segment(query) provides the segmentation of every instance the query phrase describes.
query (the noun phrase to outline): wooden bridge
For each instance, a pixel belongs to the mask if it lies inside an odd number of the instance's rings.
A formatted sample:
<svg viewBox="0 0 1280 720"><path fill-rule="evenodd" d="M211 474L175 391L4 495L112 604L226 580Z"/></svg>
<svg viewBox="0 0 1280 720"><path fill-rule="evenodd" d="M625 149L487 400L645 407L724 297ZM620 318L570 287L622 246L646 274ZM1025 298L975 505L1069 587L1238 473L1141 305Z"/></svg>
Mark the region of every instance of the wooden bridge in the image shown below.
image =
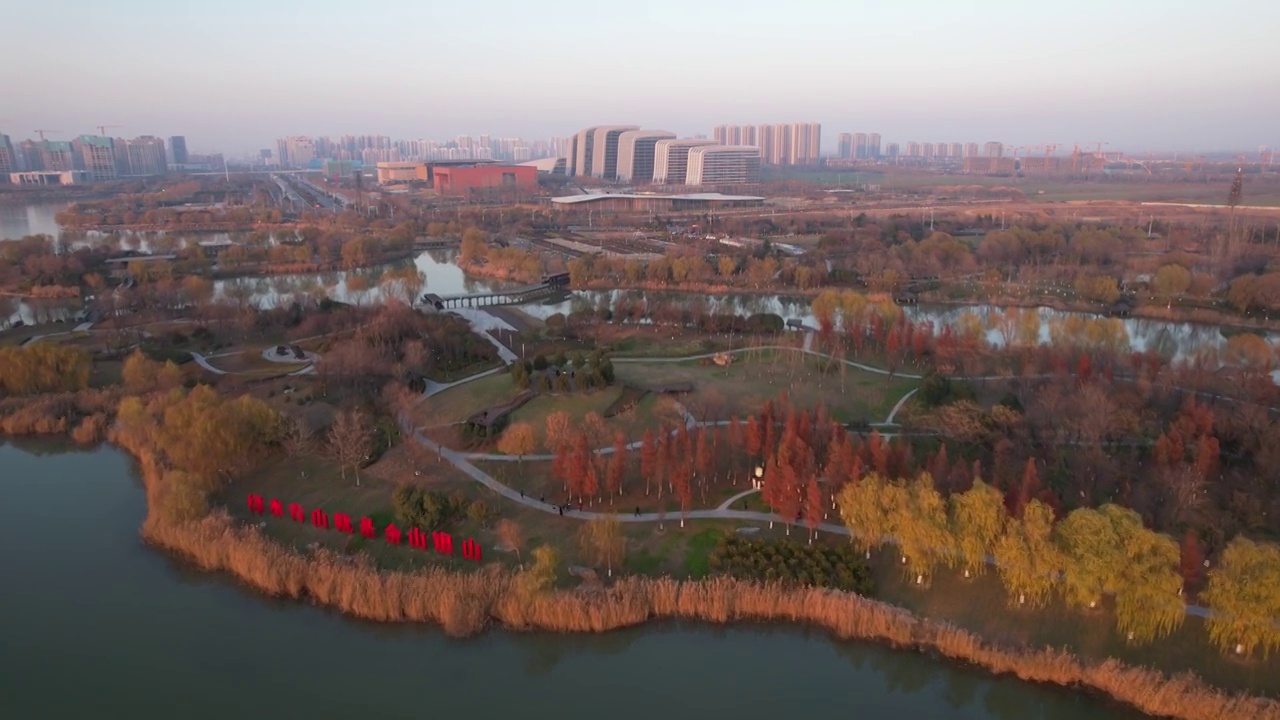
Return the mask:
<svg viewBox="0 0 1280 720"><path fill-rule="evenodd" d="M563 292L562 288L545 283L501 291L463 295L443 296L427 292L422 298L422 302L441 310L448 308L493 306L504 305L517 305L549 298Z"/></svg>

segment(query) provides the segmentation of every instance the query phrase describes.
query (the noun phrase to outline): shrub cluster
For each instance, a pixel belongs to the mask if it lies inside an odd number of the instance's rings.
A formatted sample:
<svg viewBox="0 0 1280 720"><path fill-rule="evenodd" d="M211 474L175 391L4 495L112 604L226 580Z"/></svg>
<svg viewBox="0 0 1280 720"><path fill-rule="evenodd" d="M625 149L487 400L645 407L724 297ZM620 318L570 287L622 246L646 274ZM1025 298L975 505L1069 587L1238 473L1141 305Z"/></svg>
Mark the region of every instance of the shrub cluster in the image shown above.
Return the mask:
<svg viewBox="0 0 1280 720"><path fill-rule="evenodd" d="M851 546L829 547L806 545L791 541L773 542L736 536L723 537L709 557L710 568L717 573L744 580L776 581L784 585L831 588L871 596L874 586L867 565Z"/></svg>

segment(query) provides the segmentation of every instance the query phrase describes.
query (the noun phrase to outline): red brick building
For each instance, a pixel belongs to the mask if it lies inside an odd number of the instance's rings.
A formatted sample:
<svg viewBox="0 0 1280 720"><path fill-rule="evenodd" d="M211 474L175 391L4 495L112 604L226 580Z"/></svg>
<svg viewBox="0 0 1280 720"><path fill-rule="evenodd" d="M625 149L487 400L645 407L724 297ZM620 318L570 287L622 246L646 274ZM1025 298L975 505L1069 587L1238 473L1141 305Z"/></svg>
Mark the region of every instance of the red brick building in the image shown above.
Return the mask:
<svg viewBox="0 0 1280 720"><path fill-rule="evenodd" d="M537 170L534 166L514 165L478 165L465 167L434 167L434 188L440 195L464 196L495 191L531 192L537 189Z"/></svg>

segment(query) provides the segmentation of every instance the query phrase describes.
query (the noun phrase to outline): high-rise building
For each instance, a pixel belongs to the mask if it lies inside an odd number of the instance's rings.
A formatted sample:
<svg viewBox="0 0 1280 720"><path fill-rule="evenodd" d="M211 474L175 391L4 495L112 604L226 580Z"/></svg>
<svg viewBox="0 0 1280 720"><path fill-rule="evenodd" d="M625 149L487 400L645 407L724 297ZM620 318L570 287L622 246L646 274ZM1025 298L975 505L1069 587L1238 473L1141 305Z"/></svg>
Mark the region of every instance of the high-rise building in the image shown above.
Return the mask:
<svg viewBox="0 0 1280 720"><path fill-rule="evenodd" d="M689 148L687 159L687 166L685 184L694 186L754 184L760 182L760 150L754 146L712 145Z"/></svg>
<svg viewBox="0 0 1280 720"><path fill-rule="evenodd" d="M948 156L949 143L941 142L935 145L934 156L935 157L940 159L949 157Z"/></svg>
<svg viewBox="0 0 1280 720"><path fill-rule="evenodd" d="M913 141L907 141L905 149L905 157L917 158L922 156L922 151L920 143Z"/></svg>
<svg viewBox="0 0 1280 720"><path fill-rule="evenodd" d="M640 129L636 125L614 125L612 126L594 126L581 130L573 137L568 155L567 169L568 175L583 177L597 177L611 179L616 175L618 137L624 132Z"/></svg>
<svg viewBox="0 0 1280 720"><path fill-rule="evenodd" d="M994 141L989 141L984 144L983 149L983 154L987 157L1003 157L1003 147L1002 143Z"/></svg>
<svg viewBox="0 0 1280 720"><path fill-rule="evenodd" d="M18 152L19 160L22 170L32 172L40 171L44 170L42 155L42 143L30 139L22 141L19 145Z"/></svg>
<svg viewBox="0 0 1280 720"><path fill-rule="evenodd" d="M658 184L682 184L686 181L689 153L692 148L717 145L714 140L704 139L668 139L657 141L655 145L655 162L653 176L653 183Z"/></svg>
<svg viewBox="0 0 1280 720"><path fill-rule="evenodd" d="M676 139L677 135L671 132L658 130L632 130L621 133L618 140L616 177L617 181L644 184L653 183L656 145L659 141Z"/></svg>
<svg viewBox="0 0 1280 720"><path fill-rule="evenodd" d="M881 137L879 133L870 133L868 136L868 155L870 158L877 159L881 156Z"/></svg>
<svg viewBox="0 0 1280 720"><path fill-rule="evenodd" d="M886 147L886 156L891 159L896 159L900 153L899 143L888 143Z"/></svg>
<svg viewBox="0 0 1280 720"><path fill-rule="evenodd" d="M18 171L16 154L8 136L4 134L0 133L0 184L7 183L9 179L9 175Z"/></svg>
<svg viewBox="0 0 1280 720"><path fill-rule="evenodd" d="M279 138L277 141L277 146L276 155L279 167L284 168L290 167L291 164L288 152L288 143L286 138Z"/></svg>
<svg viewBox="0 0 1280 720"><path fill-rule="evenodd" d="M970 142L965 144L964 151L964 157L975 157L979 156L979 145L975 142Z"/></svg>
<svg viewBox="0 0 1280 720"><path fill-rule="evenodd" d="M920 148L922 157L927 160L932 160L935 155L935 148L933 143L923 143Z"/></svg>
<svg viewBox="0 0 1280 720"><path fill-rule="evenodd" d="M86 135L82 135L77 140L84 170L89 173L89 179L94 182L115 180L117 176L117 167L114 141L109 137Z"/></svg>
<svg viewBox="0 0 1280 720"><path fill-rule="evenodd" d="M616 178L616 174L618 154L618 140L623 133L628 131L639 130L639 126L632 125L601 126L595 129L594 150L592 159L590 176L611 181Z"/></svg>
<svg viewBox="0 0 1280 720"><path fill-rule="evenodd" d="M950 143L949 153L949 157L954 158L963 158L964 150L963 144L956 142Z"/></svg>
<svg viewBox="0 0 1280 720"><path fill-rule="evenodd" d="M167 171L167 161L164 141L160 138L152 136L141 136L124 142L123 152L117 152L117 156L123 156L127 161L127 174L138 176L152 176L165 175Z"/></svg>
<svg viewBox="0 0 1280 720"><path fill-rule="evenodd" d="M298 168L308 168L316 158L315 142L312 138L303 136L292 136L285 139L285 145L289 167Z"/></svg>
<svg viewBox="0 0 1280 720"><path fill-rule="evenodd" d="M849 133L840 133L838 136L838 144L837 157L840 159L850 159L853 155L853 135Z"/></svg>
<svg viewBox="0 0 1280 720"><path fill-rule="evenodd" d="M791 127L791 153L786 164L799 165L815 165L819 163L821 136L819 123L794 123Z"/></svg>
<svg viewBox="0 0 1280 720"><path fill-rule="evenodd" d="M853 138L854 152L853 156L857 159L865 159L869 157L868 144L868 136L864 133L856 133Z"/></svg>
<svg viewBox="0 0 1280 720"><path fill-rule="evenodd" d="M820 158L821 146L821 126L817 123L795 123L791 124L771 124L755 126L720 125L713 130L713 137L720 144L760 147L762 163L771 165L818 164Z"/></svg>
<svg viewBox="0 0 1280 720"><path fill-rule="evenodd" d="M66 172L78 169L84 169L71 142L61 141L46 141L40 141L39 170L51 172Z"/></svg>
<svg viewBox="0 0 1280 720"><path fill-rule="evenodd" d="M171 136L169 139L170 153L169 157L172 164L179 165L184 165L188 163L189 158L185 138L184 136Z"/></svg>

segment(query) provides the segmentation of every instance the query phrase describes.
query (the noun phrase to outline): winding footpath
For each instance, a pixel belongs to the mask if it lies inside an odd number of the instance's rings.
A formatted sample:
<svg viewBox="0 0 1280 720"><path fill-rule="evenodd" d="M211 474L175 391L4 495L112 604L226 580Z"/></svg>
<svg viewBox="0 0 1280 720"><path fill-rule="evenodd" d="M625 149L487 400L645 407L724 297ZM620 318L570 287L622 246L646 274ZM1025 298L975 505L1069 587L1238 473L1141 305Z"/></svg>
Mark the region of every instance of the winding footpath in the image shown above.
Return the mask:
<svg viewBox="0 0 1280 720"><path fill-rule="evenodd" d="M473 464L470 460L505 461L552 459L551 455L528 455L521 458L498 454L460 452L446 447L424 435L402 414L398 417L402 432L477 482L506 499L537 511L583 520L597 520L614 519L623 523L663 523L672 519L687 520L723 520L760 523L785 523L789 535L791 523L773 513L731 509L734 503L759 492L756 488L744 490L721 502L716 508L673 513L642 513L606 512L566 508L562 513L558 506L528 496L506 485ZM430 384L423 395L427 397L506 369L500 367L448 384ZM814 530L845 536L853 536L845 525L824 522L816 525ZM674 362L715 356L711 353L694 357L657 359L615 359L614 362ZM1212 613L1208 607L1187 603L1186 614L1207 619ZM914 388L895 404L884 424L892 424L893 419L906 402L919 388ZM843 360L841 361L879 374L890 375L888 371ZM713 425L726 423L699 423L685 410L686 421L694 425ZM612 453L612 447L595 450L602 454ZM640 446L638 442L625 446L630 450ZM901 377L920 377L902 373ZM994 558L988 558L988 563L994 565ZM777 349L797 349L781 347Z"/></svg>

